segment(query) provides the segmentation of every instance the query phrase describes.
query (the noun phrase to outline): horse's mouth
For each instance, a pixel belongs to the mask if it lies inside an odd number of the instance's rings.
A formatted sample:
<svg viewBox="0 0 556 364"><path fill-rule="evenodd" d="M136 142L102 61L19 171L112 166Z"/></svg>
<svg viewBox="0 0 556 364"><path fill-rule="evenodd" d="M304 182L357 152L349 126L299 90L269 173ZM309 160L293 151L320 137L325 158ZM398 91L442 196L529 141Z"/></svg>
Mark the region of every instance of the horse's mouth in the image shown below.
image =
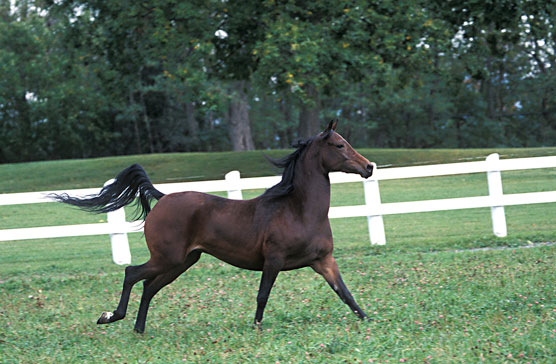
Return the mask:
<svg viewBox="0 0 556 364"><path fill-rule="evenodd" d="M376 169L377 168L375 163L373 162L371 162L365 166L360 172L361 177L366 178L364 179L371 177Z"/></svg>

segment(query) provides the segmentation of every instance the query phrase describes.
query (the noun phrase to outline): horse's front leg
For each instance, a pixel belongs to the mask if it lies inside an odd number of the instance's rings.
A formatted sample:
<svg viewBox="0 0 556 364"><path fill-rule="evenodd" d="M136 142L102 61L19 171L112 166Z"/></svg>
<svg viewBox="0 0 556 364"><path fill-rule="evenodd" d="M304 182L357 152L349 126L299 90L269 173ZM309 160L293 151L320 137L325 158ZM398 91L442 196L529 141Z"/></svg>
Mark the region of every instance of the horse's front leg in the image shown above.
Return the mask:
<svg viewBox="0 0 556 364"><path fill-rule="evenodd" d="M282 259L274 258L267 258L264 263L261 281L257 297L257 308L254 321L254 326L259 329L262 321L263 313L265 308L272 288L275 281L283 265Z"/></svg>
<svg viewBox="0 0 556 364"><path fill-rule="evenodd" d="M357 304L349 291L345 285L342 279L336 262L332 255L329 255L324 258L316 262L311 266L315 271L323 276L330 286L337 294L343 302L347 304L354 313L361 319L364 319L368 317Z"/></svg>

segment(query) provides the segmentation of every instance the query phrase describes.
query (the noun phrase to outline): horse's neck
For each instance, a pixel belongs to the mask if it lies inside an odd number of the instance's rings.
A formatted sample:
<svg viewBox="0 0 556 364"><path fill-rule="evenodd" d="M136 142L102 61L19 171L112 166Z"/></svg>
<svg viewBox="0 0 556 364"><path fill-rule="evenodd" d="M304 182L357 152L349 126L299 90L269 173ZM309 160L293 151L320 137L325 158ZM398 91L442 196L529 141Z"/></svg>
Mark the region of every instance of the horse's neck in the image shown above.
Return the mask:
<svg viewBox="0 0 556 364"><path fill-rule="evenodd" d="M301 163L296 167L298 168L295 174L294 185L294 197L296 200L300 200L302 208L310 214L316 216L325 214L327 216L330 204L330 181L327 173L313 163Z"/></svg>

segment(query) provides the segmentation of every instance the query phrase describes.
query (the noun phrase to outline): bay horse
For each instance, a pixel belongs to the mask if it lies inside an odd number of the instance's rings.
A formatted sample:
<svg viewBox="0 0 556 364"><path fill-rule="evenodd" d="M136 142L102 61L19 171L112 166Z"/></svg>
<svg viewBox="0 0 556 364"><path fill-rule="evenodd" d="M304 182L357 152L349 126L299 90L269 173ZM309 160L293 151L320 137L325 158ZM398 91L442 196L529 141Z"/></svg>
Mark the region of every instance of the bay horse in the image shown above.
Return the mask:
<svg viewBox="0 0 556 364"><path fill-rule="evenodd" d="M265 307L272 287L280 271L291 270L309 266L324 278L340 298L361 319L368 317L357 304L342 280L337 264L333 256L333 238L329 222L330 189L329 172L338 171L358 174L365 178L370 177L376 165L355 151L345 139L335 132L337 121L331 121L323 132L297 144L294 152L279 160L269 160L276 166L284 169L281 181L260 196L250 200L232 200L202 193L189 191L165 195L154 187L142 167L136 164L120 172L113 183L104 187L99 194L80 198L64 194L52 196L58 201L97 213L113 211L138 200L139 218L145 217L144 234L151 258L144 264L127 266L120 301L115 311L102 313L96 324L112 323L125 317L132 287L141 280L145 281L134 330L140 333L144 332L148 308L152 298L161 289L173 281L198 261L203 252L239 268L262 272L254 321L255 327L260 327ZM151 212L151 202L154 200L158 201Z"/></svg>

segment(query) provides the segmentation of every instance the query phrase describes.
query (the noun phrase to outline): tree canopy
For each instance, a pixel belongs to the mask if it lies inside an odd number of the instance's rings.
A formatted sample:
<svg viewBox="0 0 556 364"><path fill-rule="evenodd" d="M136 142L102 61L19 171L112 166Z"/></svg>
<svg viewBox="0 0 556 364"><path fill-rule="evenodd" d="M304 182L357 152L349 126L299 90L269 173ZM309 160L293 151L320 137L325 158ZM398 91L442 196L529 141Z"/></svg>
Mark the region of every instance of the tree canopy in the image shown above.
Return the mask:
<svg viewBox="0 0 556 364"><path fill-rule="evenodd" d="M284 148L297 139L315 134L326 119L340 118L342 132L355 146L424 148L431 147L526 147L554 145L556 138L556 4L550 1L530 0L481 1L405 0L297 1L293 0L229 1L206 0L133 2L118 0L0 0L0 162L9 162L144 153Z"/></svg>

